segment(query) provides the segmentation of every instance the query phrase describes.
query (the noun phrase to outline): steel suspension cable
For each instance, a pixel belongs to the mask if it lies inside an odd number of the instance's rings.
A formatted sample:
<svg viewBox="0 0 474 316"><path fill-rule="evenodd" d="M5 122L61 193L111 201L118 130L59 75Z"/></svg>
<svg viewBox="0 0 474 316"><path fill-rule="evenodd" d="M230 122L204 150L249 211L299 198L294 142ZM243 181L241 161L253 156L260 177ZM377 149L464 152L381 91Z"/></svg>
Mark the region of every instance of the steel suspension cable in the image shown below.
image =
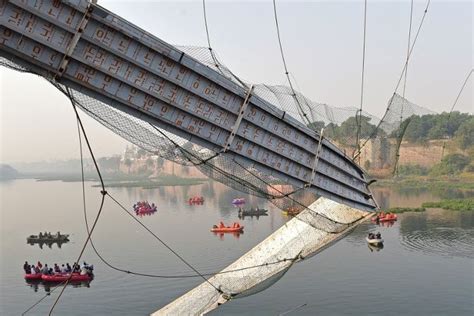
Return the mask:
<svg viewBox="0 0 474 316"><path fill-rule="evenodd" d="M213 60L215 66L221 74L225 76L225 74L220 67L220 64L213 50L211 45L210 34L208 24L206 6L205 0L202 0L203 14L206 33L207 42L211 57ZM234 79L238 81L242 86L248 88L247 84L234 74L230 69L226 69L231 75Z"/></svg>
<svg viewBox="0 0 474 316"><path fill-rule="evenodd" d="M473 72L473 69L471 69L468 74L464 81L462 86L450 110L446 123L446 130L448 130L448 127L451 116L454 109L465 87L469 79ZM445 157L444 156L445 149L446 143L446 139L443 144L441 158Z"/></svg>
<svg viewBox="0 0 474 316"><path fill-rule="evenodd" d="M273 0L273 5L274 17L279 46L282 60L285 72L285 75L287 79L289 85L292 92L292 95L298 107L299 111L301 111L303 119L306 120L308 126L311 122L312 123L307 116L297 97L297 95L292 83L288 69L286 61L282 44L278 19L277 13L276 0Z"/></svg>
<svg viewBox="0 0 474 316"><path fill-rule="evenodd" d="M357 127L356 143L356 147L359 152L360 150L360 142L362 118L363 105L364 89L365 62L366 50L366 42L367 8L367 0L365 0L364 3L364 12L363 35L363 40L362 59L361 82L360 103L359 114ZM359 158L359 162L360 164L360 160Z"/></svg>
<svg viewBox="0 0 474 316"><path fill-rule="evenodd" d="M403 68L396 85L392 96L390 100L386 110L383 116L370 136L364 142L354 157L354 159L358 157L361 153L361 151L365 146L368 142L371 139L376 135L381 125L389 112L395 95L399 87L402 80L415 46L418 38L426 17L431 1L432 0L428 0L421 20L417 30L416 35L409 51L408 56L404 64Z"/></svg>
<svg viewBox="0 0 474 316"><path fill-rule="evenodd" d="M107 193L104 184L102 176L99 169L94 155L89 141L85 132L85 130L77 110L75 102L70 92L69 88L66 88L66 91L69 96L77 119L84 135L85 140L91 155L92 159L97 170L98 174L101 184L101 199L100 206L91 228L76 261L74 262L80 262L80 260L95 228L102 212L105 200L105 196ZM53 313L54 309L62 296L69 282L72 277L72 272L66 281L63 286L60 292L52 306L49 312L49 316Z"/></svg>
<svg viewBox="0 0 474 316"><path fill-rule="evenodd" d="M398 175L398 164L400 155L399 150L401 144L402 138L407 126L402 129L403 117L404 111L404 107L406 88L408 69L408 62L410 50L411 40L411 35L413 15L413 10L414 0L411 0L410 11L410 15L408 32L407 49L407 57L406 61L407 65L404 75L404 80L402 96L403 98L403 102L401 106L400 115L400 120L398 132L398 142L396 151L394 169L393 173Z"/></svg>

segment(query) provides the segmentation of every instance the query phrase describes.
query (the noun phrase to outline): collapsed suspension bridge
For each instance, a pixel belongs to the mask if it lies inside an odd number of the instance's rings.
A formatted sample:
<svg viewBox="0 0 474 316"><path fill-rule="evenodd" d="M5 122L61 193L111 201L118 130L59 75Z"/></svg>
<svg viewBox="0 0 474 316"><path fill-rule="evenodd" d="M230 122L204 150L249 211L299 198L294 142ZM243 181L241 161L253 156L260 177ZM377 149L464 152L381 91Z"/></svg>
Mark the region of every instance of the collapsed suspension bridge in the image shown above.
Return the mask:
<svg viewBox="0 0 474 316"><path fill-rule="evenodd" d="M348 156L321 133L310 129L307 125L260 94L258 88L239 80L223 67L215 69L204 64L182 50L168 44L100 6L85 0L46 1L42 0L11 0L0 2L0 63L7 67L43 77L63 92L83 111L116 133L139 146L164 158L186 165L194 165L210 177L242 191L269 199L280 208L294 206L305 210L240 259L224 270L230 272L216 275L183 297L170 304L158 313L175 314L191 310L201 313L208 311L232 298L251 294L268 286L284 274L295 261L301 260L323 249L346 234L375 210L377 205L368 186L369 180L363 170ZM254 269L240 269L249 266L259 267ZM293 96L298 101L296 94L292 88Z"/></svg>

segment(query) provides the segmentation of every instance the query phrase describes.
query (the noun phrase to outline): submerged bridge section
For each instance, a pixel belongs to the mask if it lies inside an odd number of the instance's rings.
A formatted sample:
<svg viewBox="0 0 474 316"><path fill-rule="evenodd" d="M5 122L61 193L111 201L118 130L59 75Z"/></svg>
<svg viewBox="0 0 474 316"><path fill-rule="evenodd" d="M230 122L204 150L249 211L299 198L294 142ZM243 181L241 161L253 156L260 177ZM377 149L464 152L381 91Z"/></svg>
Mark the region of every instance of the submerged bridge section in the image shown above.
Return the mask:
<svg viewBox="0 0 474 316"><path fill-rule="evenodd" d="M275 106L252 93L252 87L237 83L102 7L85 0L0 0L0 56L33 72L64 85L203 147L228 155L238 163L266 175L271 175L297 187L303 187L329 199L363 210L375 210L376 204L368 187L365 174L355 163L333 144L319 134Z"/></svg>

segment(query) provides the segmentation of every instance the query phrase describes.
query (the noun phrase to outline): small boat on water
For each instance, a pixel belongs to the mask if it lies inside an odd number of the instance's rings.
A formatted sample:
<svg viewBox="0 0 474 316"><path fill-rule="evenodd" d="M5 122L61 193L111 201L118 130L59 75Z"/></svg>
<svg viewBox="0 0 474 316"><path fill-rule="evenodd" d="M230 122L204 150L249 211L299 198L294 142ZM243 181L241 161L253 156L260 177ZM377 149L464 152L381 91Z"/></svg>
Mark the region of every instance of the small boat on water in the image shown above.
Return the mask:
<svg viewBox="0 0 474 316"><path fill-rule="evenodd" d="M235 205L240 205L245 204L245 199L243 198L235 198L232 200L232 204Z"/></svg>
<svg viewBox="0 0 474 316"><path fill-rule="evenodd" d="M147 201L140 201L133 205L133 207L136 214L137 215L149 215L155 213L157 210L157 208L155 204L151 202L151 206Z"/></svg>
<svg viewBox="0 0 474 316"><path fill-rule="evenodd" d="M60 234L60 232L56 233L58 234L44 233L39 233L39 235L30 235L27 239L27 243L48 243L61 242L65 242L69 241L68 237L70 236L67 234Z"/></svg>
<svg viewBox="0 0 474 316"><path fill-rule="evenodd" d="M69 279L70 282L81 282L88 281L92 280L93 276L88 274L72 273L72 275L68 273L66 274L59 274L47 275L45 274L41 275L41 280L45 282L63 282Z"/></svg>
<svg viewBox="0 0 474 316"><path fill-rule="evenodd" d="M267 215L268 210L259 208L258 207L256 208L244 209L240 208L239 211L239 216L267 216L268 214Z"/></svg>
<svg viewBox="0 0 474 316"><path fill-rule="evenodd" d="M375 238L371 239L368 237L366 237L366 240L368 244L377 246L378 245L383 245L384 240L383 239L379 239Z"/></svg>
<svg viewBox="0 0 474 316"><path fill-rule="evenodd" d="M199 204L197 205L202 205L204 202L204 198L201 196L193 196L195 197L190 197L188 201L189 204L192 205Z"/></svg>
<svg viewBox="0 0 474 316"><path fill-rule="evenodd" d="M24 279L28 281L38 280L42 280L42 274L40 273L36 273L34 274L26 274L24 275Z"/></svg>
<svg viewBox="0 0 474 316"><path fill-rule="evenodd" d="M221 221L218 227L218 225L214 225L212 229L211 228L211 232L218 233L229 233L242 232L244 228L244 226L241 226L238 222L234 222L232 226L225 226Z"/></svg>
<svg viewBox="0 0 474 316"><path fill-rule="evenodd" d="M382 212L371 218L371 221L374 222L378 223L379 222L390 222L397 221L397 215L392 213L386 213Z"/></svg>

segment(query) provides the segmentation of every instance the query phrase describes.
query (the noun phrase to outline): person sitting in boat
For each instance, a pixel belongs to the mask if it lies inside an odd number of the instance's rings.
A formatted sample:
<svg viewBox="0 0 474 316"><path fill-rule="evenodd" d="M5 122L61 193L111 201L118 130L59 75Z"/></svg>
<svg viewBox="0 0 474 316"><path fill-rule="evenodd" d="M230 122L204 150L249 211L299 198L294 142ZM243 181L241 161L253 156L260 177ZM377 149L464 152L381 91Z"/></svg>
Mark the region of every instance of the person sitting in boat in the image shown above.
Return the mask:
<svg viewBox="0 0 474 316"><path fill-rule="evenodd" d="M54 272L56 273L60 273L61 271L59 266L55 263L54 266Z"/></svg>
<svg viewBox="0 0 474 316"><path fill-rule="evenodd" d="M368 236L369 239L374 239L374 234L373 233L369 233Z"/></svg>
<svg viewBox="0 0 474 316"><path fill-rule="evenodd" d="M76 261L73 265L73 273L77 273L80 272L80 268L77 262Z"/></svg>
<svg viewBox="0 0 474 316"><path fill-rule="evenodd" d="M61 269L61 273L65 274L66 272L67 274L67 270L64 264L62 264Z"/></svg>
<svg viewBox="0 0 474 316"><path fill-rule="evenodd" d="M86 267L87 266L84 266L81 268L80 275L86 275L90 272L89 271Z"/></svg>
<svg viewBox="0 0 474 316"><path fill-rule="evenodd" d="M35 270L36 274L40 274L41 273L41 269L37 266L36 265Z"/></svg>
<svg viewBox="0 0 474 316"><path fill-rule="evenodd" d="M41 262L39 261L38 260L37 265L41 270L43 266Z"/></svg>
<svg viewBox="0 0 474 316"><path fill-rule="evenodd" d="M42 269L41 268L41 273L44 274L48 274L49 270L48 266L46 263Z"/></svg>
<svg viewBox="0 0 474 316"><path fill-rule="evenodd" d="M35 275L36 273L35 266L33 265L31 265L29 269L29 273L27 274L30 274Z"/></svg>
<svg viewBox="0 0 474 316"><path fill-rule="evenodd" d="M376 239L381 239L381 236L380 232L377 232L376 237L375 235Z"/></svg>
<svg viewBox="0 0 474 316"><path fill-rule="evenodd" d="M26 260L23 266L23 268L26 274L27 268L28 270L29 265L27 261Z"/></svg>
<svg viewBox="0 0 474 316"><path fill-rule="evenodd" d="M42 237L43 239L43 234L40 232L38 236L40 240Z"/></svg>
<svg viewBox="0 0 474 316"><path fill-rule="evenodd" d="M66 271L67 273L71 273L72 271L72 269L70 265L68 264L70 263L66 263Z"/></svg>
<svg viewBox="0 0 474 316"><path fill-rule="evenodd" d="M25 267L24 265L24 268L25 274L30 274L31 272L31 266L28 264L27 263Z"/></svg>
<svg viewBox="0 0 474 316"><path fill-rule="evenodd" d="M219 223L219 228L225 228L226 227L222 221Z"/></svg>
<svg viewBox="0 0 474 316"><path fill-rule="evenodd" d="M57 238L60 238L61 235L59 230L57 233Z"/></svg>

